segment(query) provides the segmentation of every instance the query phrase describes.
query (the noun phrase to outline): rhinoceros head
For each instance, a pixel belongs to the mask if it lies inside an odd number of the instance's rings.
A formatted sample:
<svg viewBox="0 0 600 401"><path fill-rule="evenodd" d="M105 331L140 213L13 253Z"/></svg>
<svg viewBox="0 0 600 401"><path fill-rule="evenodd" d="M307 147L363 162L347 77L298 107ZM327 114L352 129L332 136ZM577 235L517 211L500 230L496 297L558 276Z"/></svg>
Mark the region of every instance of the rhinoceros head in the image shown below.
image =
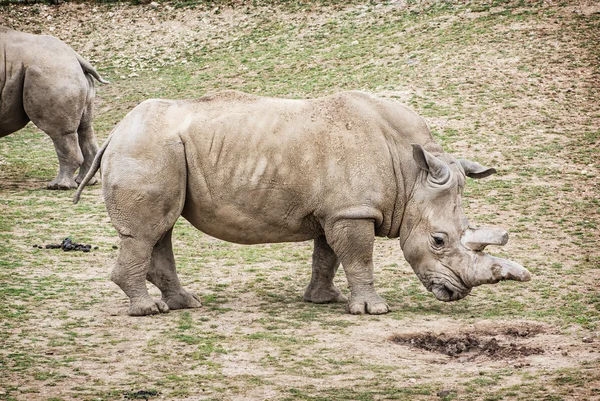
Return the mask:
<svg viewBox="0 0 600 401"><path fill-rule="evenodd" d="M407 202L400 237L400 241L405 257L425 287L441 301L454 301L463 298L469 294L472 288L484 284L496 283L502 280L529 281L530 273L522 266L509 260L491 256L482 252L487 245L504 245L508 239L508 233L501 229L471 228L462 208L462 195L467 176L475 179L486 177L497 171L464 159L457 160L442 151L438 145L430 144L426 146L430 152L420 145L413 145L413 157L419 168L418 178Z"/></svg>

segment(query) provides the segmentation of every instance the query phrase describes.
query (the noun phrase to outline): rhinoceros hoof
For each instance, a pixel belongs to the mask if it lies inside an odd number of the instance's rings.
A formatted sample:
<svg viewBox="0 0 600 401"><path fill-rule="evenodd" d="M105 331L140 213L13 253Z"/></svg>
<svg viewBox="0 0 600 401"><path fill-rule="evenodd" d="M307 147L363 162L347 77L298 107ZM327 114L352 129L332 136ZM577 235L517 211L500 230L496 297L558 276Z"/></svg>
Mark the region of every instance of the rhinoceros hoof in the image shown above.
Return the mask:
<svg viewBox="0 0 600 401"><path fill-rule="evenodd" d="M163 296L162 299L168 306L169 308L173 310L191 308L198 308L202 306L201 300L199 296L197 295L183 290L183 291L175 295L167 296Z"/></svg>
<svg viewBox="0 0 600 401"><path fill-rule="evenodd" d="M65 190L74 189L78 187L78 186L75 180L71 179L72 180L66 180L62 179L64 180L54 180L47 184L47 189L54 190Z"/></svg>
<svg viewBox="0 0 600 401"><path fill-rule="evenodd" d="M128 314L131 316L143 316L169 312L169 307L166 303L161 300L154 299L150 297L145 297L131 302Z"/></svg>
<svg viewBox="0 0 600 401"><path fill-rule="evenodd" d="M305 302L311 302L320 304L323 303L347 302L347 298L343 295L339 289L335 287L329 288L317 288L315 289L310 287L305 291L304 298L303 296Z"/></svg>
<svg viewBox="0 0 600 401"><path fill-rule="evenodd" d="M98 179L96 177L92 177L87 183L86 186L89 186L94 185L98 183ZM78 176L75 180L77 184L79 184L83 181L84 175L83 177Z"/></svg>
<svg viewBox="0 0 600 401"><path fill-rule="evenodd" d="M384 314L389 312L389 308L387 304L380 297L376 297L376 300L352 299L348 302L347 307L349 313L358 315L359 314L366 314L364 313L375 315Z"/></svg>

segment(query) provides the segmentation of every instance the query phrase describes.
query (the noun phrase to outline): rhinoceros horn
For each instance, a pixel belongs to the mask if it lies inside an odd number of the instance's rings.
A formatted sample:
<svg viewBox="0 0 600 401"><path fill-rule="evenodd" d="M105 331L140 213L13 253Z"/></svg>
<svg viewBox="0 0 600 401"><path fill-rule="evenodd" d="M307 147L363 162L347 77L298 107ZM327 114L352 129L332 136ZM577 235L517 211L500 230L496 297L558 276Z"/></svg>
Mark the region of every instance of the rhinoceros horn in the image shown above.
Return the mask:
<svg viewBox="0 0 600 401"><path fill-rule="evenodd" d="M508 240L508 234L505 230L496 228L484 228L476 229L468 228L462 236L462 242L465 246L474 251L483 251L487 245L505 245Z"/></svg>
<svg viewBox="0 0 600 401"><path fill-rule="evenodd" d="M528 270L519 264L509 260L492 256L478 252L474 254L476 268L472 273L468 280L472 287L474 287L485 284L493 284L503 280L528 281L532 278Z"/></svg>
<svg viewBox="0 0 600 401"><path fill-rule="evenodd" d="M462 238L462 242L465 246L473 251L473 262L474 270L468 275L467 280L473 287L485 284L492 284L504 280L527 281L531 280L531 275L529 271L519 264L509 260L489 255L481 252L487 245L505 245L508 240L508 234L504 229L488 228L474 229L470 228L465 231Z"/></svg>

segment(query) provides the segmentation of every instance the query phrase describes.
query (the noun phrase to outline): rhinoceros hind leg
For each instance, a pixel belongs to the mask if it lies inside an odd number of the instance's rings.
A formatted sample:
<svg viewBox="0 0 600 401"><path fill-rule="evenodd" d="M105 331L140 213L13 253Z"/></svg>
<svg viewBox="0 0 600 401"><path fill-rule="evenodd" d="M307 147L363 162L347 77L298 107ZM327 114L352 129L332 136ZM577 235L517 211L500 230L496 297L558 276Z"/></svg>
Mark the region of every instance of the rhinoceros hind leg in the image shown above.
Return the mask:
<svg viewBox="0 0 600 401"><path fill-rule="evenodd" d="M54 135L49 135L53 141L58 158L59 164L59 171L57 177L47 185L47 189L57 189L61 190L77 188L78 184L73 177L75 172L83 161L83 157L78 144L78 137L77 133L68 133L70 134Z"/></svg>
<svg viewBox="0 0 600 401"><path fill-rule="evenodd" d="M149 265L152 252L152 246L146 241L132 237L124 237L121 243L121 248L114 268L111 273L111 280L119 286L130 299L129 315L134 316L142 316L169 312L169 307L164 301L153 299L149 294L146 285L146 274Z"/></svg>
<svg viewBox="0 0 600 401"><path fill-rule="evenodd" d="M130 299L130 315L143 315L169 311L170 307L178 308L181 304L182 290L176 273L171 241L172 230L183 209L186 197L186 167L183 143L174 141L167 144L155 142L152 136L140 134L136 143L136 153L130 155L125 151L121 152L105 153L103 160L103 189L106 207L112 222L122 238L120 251L111 278L125 293ZM162 300L158 301L151 298L146 287L146 279L156 284L162 292ZM141 154L145 157L134 158L135 154ZM188 306L195 302L187 300Z"/></svg>
<svg viewBox="0 0 600 401"><path fill-rule="evenodd" d="M326 234L332 248L340 260L346 274L351 293L347 305L348 312L352 314L384 314L390 311L384 299L377 294L374 287L373 264L374 225L372 220L345 219L337 221L326 228Z"/></svg>
<svg viewBox="0 0 600 401"><path fill-rule="evenodd" d="M76 188L77 184L73 177L75 172L83 162L84 158L79 146L78 129L85 106L86 92L84 75L75 77L66 70L64 74L56 76L49 76L46 70L37 66L31 66L26 69L23 82L23 108L32 122L52 139L59 162L58 176L47 185L47 189L67 189Z"/></svg>
<svg viewBox="0 0 600 401"><path fill-rule="evenodd" d="M314 240L314 248L312 260L312 273L311 280L304 294L304 301L316 303L347 302L346 298L337 287L334 286L333 281L335 275L340 264L339 260L327 242L325 236L320 236Z"/></svg>
<svg viewBox="0 0 600 401"><path fill-rule="evenodd" d="M75 180L78 185L84 178L91 167L96 154L98 151L98 146L96 141L92 124L92 116L93 112L92 107L93 103L91 101L86 107L78 128L78 137L79 147L81 150L83 157L83 161L81 165L77 176ZM86 185L94 185L99 181L94 177Z"/></svg>
<svg viewBox="0 0 600 401"><path fill-rule="evenodd" d="M191 308L197 308L202 306L200 298L195 294L189 293L182 287L177 275L171 239L173 229L171 228L157 243L153 248L151 260L148 272L146 278L160 289L162 293L162 300L171 310Z"/></svg>

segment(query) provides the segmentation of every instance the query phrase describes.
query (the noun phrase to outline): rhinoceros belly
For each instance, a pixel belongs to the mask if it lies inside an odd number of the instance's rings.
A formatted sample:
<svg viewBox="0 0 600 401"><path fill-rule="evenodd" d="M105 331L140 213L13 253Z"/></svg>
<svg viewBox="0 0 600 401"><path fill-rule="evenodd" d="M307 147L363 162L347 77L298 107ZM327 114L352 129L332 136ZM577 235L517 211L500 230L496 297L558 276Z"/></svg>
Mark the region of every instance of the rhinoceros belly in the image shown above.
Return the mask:
<svg viewBox="0 0 600 401"><path fill-rule="evenodd" d="M309 171L319 163L313 152L299 149L301 138L283 122L277 114L260 118L248 118L247 114L236 114L194 123L185 142L188 172L186 205L183 214L192 224L205 233L224 240L240 243L261 243L308 240L323 232L314 214L318 207L318 199L322 192L317 173Z"/></svg>

